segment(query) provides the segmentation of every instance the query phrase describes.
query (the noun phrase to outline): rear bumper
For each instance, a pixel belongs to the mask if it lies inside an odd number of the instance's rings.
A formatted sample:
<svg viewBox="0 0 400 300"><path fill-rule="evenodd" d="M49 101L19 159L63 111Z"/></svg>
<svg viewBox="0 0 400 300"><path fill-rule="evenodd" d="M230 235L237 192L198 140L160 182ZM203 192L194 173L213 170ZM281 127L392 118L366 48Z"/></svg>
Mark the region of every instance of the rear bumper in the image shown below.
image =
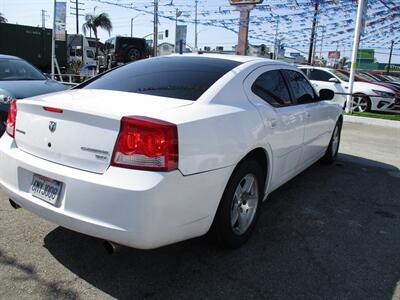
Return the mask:
<svg viewBox="0 0 400 300"><path fill-rule="evenodd" d="M38 215L54 223L78 232L139 249L149 249L158 247L205 234L209 229L233 167L226 168L190 176L184 176L178 171L160 173L111 167L103 174L95 174L52 163L23 152L16 147L13 139L6 135L0 141L0 186L8 196L21 206ZM33 174L39 174L62 182L63 186L59 200L54 206L30 195L29 189Z"/></svg>

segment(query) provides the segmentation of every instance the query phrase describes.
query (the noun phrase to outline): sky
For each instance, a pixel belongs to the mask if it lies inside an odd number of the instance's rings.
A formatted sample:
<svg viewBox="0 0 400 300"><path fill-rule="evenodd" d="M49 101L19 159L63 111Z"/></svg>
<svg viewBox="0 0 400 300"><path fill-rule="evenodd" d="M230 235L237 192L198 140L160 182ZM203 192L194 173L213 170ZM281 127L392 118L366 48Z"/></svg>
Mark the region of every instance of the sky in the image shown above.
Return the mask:
<svg viewBox="0 0 400 300"><path fill-rule="evenodd" d="M306 53L308 49L308 42L307 38L311 24L312 10L304 6L304 0L284 0L303 4L302 9L308 14L300 14L297 10L291 11L276 4L285 1L267 0L263 3L274 3L273 10L264 11L260 9L252 11L250 42L254 44L264 43L273 48L275 32L278 24L278 37L282 38L287 48L287 53L300 51ZM111 35L130 36L131 28L131 18L134 18L133 24L133 35L137 37L151 36L153 29L153 15L142 12L152 12L152 0L138 0L134 1L122 0L79 0L83 9L82 14L105 12L109 14L114 28ZM229 5L227 0L199 0L198 48L222 46L226 49L231 49L237 42L237 36L235 32L239 26L239 12ZM50 28L52 23L54 0L0 0L0 11L7 18L9 23L15 23L33 26L42 26L41 10L46 10L46 27ZM160 13L167 18L160 18L159 31L169 30L169 37L158 42L165 42L174 43L175 25L174 17L176 8L183 11L180 24L188 24L188 45L194 46L194 28L193 21L195 0L160 0ZM320 25L331 30L332 34L325 32L325 40L322 48L322 52L326 57L327 51L337 49L345 56L349 57L351 53L352 32L336 37L334 33L340 31L340 26L350 26L350 30L353 25L346 25L346 20L355 18L355 5L346 16L338 14L337 18L340 22L331 23L332 16L321 16ZM376 59L380 62L387 62L389 57L388 38L379 44L379 35L374 40L376 47ZM76 33L75 16L70 14L74 11L74 4L67 0L67 33ZM400 40L398 17L400 13L392 12L393 25L391 35L395 36L396 42ZM392 63L400 63L400 42L396 44L392 59ZM107 32L99 29L99 38L104 41L109 37ZM378 0L394 4L400 6L400 0ZM321 35L317 43L317 55L321 52ZM361 49L365 43L370 49L369 38L361 43ZM83 15L79 20L79 28L84 21ZM369 20L380 20L371 14ZM293 16L289 19L294 21L289 22L285 15ZM339 46L335 41L342 37ZM292 39L287 35L291 32ZM293 44L295 49L289 49ZM273 16L280 16L279 20ZM372 27L368 30L373 33ZM222 28L218 23L224 24ZM298 29L297 34L293 28Z"/></svg>

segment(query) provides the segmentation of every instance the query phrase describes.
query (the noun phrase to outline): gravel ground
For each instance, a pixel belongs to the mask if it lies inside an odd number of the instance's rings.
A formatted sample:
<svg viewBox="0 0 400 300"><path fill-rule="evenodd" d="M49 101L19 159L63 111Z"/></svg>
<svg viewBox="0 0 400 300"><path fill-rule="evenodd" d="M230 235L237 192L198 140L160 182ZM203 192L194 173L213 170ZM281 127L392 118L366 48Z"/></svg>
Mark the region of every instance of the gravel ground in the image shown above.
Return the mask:
<svg viewBox="0 0 400 300"><path fill-rule="evenodd" d="M113 256L106 255L99 240L70 231L47 222L23 209L13 210L9 205L6 196L0 192L0 299L107 299L112 298L127 299L191 299L195 298L274 299L400 299L396 286L400 281L400 146L400 131L393 129L346 123L344 127L341 151L338 162L330 166L316 164L270 195L264 206L260 220L252 238L244 247L235 251L223 251L209 244L205 238L199 238L151 251L142 251L125 248Z"/></svg>

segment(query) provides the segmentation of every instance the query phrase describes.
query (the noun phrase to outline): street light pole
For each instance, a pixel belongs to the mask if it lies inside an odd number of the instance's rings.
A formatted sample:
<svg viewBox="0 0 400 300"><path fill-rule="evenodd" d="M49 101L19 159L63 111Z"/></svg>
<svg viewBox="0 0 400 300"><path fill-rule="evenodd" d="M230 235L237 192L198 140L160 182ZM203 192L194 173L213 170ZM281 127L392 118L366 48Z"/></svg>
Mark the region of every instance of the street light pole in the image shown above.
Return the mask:
<svg viewBox="0 0 400 300"><path fill-rule="evenodd" d="M365 4L365 0L359 0L358 5L356 21L356 25L354 37L352 54L351 59L351 66L349 82L349 87L348 91L349 95L347 96L346 109L346 113L350 113L352 105L352 97L354 81L355 74L357 63L357 57L360 39L362 31L363 25L363 16L364 12L367 8Z"/></svg>
<svg viewBox="0 0 400 300"><path fill-rule="evenodd" d="M133 37L133 18L131 18L131 32L130 36Z"/></svg>
<svg viewBox="0 0 400 300"><path fill-rule="evenodd" d="M93 16L95 16L96 12L96 10L97 6L96 5L93 9ZM90 34L90 39L92 36L92 32L91 28L89 28Z"/></svg>
<svg viewBox="0 0 400 300"><path fill-rule="evenodd" d="M308 64L311 64L313 55L314 44L315 40L315 31L317 20L318 13L319 7L319 2L320 1L316 0L317 1L315 4L315 9L312 26L312 30L311 34L309 51L308 56Z"/></svg>

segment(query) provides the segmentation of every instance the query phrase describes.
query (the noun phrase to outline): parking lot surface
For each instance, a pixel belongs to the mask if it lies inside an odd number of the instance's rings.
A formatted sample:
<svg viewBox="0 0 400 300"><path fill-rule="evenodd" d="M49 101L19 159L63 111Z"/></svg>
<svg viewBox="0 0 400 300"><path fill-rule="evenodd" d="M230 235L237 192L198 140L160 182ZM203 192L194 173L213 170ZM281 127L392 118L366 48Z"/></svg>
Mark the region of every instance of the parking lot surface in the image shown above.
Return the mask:
<svg viewBox="0 0 400 300"><path fill-rule="evenodd" d="M400 131L396 129L345 123L338 162L330 166L317 163L270 195L264 205L261 217L252 238L244 247L235 251L221 250L209 244L204 237L151 251L142 251L124 248L113 256L106 255L101 241L59 227L41 219L23 209L14 210L10 207L6 196L0 191L0 294L2 299L40 299L45 298L68 299L106 299L110 298L131 299L191 299L195 298L268 299L397 299L399 292L396 287L400 280Z"/></svg>

